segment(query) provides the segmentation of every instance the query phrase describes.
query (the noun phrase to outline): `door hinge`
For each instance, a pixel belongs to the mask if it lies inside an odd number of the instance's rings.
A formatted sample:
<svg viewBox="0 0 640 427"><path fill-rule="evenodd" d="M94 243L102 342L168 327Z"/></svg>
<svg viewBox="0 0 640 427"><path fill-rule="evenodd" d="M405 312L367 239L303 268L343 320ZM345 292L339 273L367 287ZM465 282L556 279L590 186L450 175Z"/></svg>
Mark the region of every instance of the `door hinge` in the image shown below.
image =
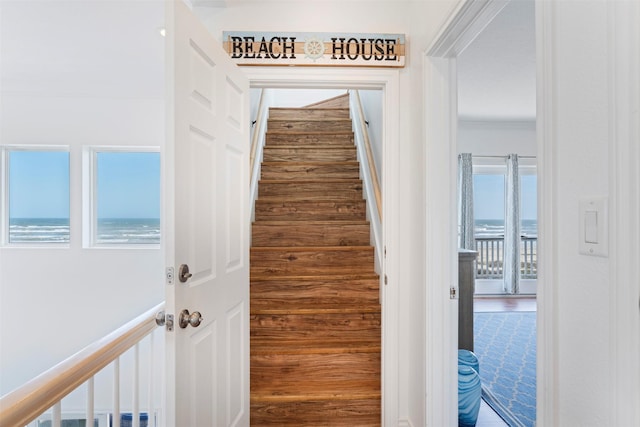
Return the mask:
<svg viewBox="0 0 640 427"><path fill-rule="evenodd" d="M384 284L387 285L388 285L388 277L385 273L384 278Z"/></svg>
<svg viewBox="0 0 640 427"><path fill-rule="evenodd" d="M450 290L450 299L456 299L457 297L457 291L455 287L451 287Z"/></svg>
<svg viewBox="0 0 640 427"><path fill-rule="evenodd" d="M384 257L386 258L387 251L386 244L384 247Z"/></svg>

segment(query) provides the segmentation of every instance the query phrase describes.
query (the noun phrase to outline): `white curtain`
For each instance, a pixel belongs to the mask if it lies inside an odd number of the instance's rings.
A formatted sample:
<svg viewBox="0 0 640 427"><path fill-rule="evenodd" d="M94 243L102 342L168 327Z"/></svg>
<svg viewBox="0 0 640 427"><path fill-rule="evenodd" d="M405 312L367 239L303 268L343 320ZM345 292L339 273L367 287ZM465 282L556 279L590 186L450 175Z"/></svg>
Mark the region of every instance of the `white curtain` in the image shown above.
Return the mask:
<svg viewBox="0 0 640 427"><path fill-rule="evenodd" d="M507 158L506 193L506 209L505 222L503 279L504 277L504 292L508 294L515 294L519 293L520 264L520 216L519 212L520 206L519 198L520 190L519 186L518 159L517 154L510 154Z"/></svg>
<svg viewBox="0 0 640 427"><path fill-rule="evenodd" d="M458 155L458 169L459 175L458 179L459 191L458 190L459 198L459 222L460 226L459 235L459 247L465 249L475 250L474 223L473 200L473 174L472 157L471 153L463 153Z"/></svg>

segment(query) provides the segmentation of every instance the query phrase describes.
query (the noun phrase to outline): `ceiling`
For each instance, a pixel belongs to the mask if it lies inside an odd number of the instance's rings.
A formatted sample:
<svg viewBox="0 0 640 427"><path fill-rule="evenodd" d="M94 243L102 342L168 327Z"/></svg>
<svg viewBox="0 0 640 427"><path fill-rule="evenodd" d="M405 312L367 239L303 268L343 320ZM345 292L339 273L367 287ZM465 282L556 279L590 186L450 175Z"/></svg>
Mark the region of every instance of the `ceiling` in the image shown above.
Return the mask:
<svg viewBox="0 0 640 427"><path fill-rule="evenodd" d="M458 57L458 111L460 120L501 121L535 120L536 112L535 20L534 0L511 0L485 29Z"/></svg>
<svg viewBox="0 0 640 427"><path fill-rule="evenodd" d="M164 94L164 40L157 31L164 25L164 5L162 1L113 1L36 0L26 1L0 0L1 74L2 91L41 94L52 96L95 96L153 98L162 98ZM485 30L459 57L459 114L462 119L477 120L531 120L535 118L535 63L534 0L511 0Z"/></svg>

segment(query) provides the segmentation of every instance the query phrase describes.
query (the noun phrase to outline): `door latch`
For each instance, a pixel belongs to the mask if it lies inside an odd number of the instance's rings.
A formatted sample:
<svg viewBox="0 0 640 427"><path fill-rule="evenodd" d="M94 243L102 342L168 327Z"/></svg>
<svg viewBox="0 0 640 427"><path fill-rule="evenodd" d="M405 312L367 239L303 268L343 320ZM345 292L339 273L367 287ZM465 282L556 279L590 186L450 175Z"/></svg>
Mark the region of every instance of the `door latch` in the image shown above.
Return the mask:
<svg viewBox="0 0 640 427"><path fill-rule="evenodd" d="M160 326L166 326L167 331L171 332L172 330L173 332L174 322L174 315L172 314L165 314L165 311L161 311L156 314L155 320L157 325Z"/></svg>
<svg viewBox="0 0 640 427"><path fill-rule="evenodd" d="M457 291L455 287L451 287L450 290L450 299L456 299L457 297Z"/></svg>

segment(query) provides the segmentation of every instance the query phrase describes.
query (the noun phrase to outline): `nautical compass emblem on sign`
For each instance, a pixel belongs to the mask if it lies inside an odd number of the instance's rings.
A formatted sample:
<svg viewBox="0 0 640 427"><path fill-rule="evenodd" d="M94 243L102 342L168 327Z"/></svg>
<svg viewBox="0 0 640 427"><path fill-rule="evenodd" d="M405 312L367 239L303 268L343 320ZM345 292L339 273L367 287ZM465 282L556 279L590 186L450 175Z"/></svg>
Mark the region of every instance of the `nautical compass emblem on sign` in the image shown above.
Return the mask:
<svg viewBox="0 0 640 427"><path fill-rule="evenodd" d="M323 56L325 51L324 41L315 37L311 37L305 41L304 48L305 57L312 59L315 61Z"/></svg>

